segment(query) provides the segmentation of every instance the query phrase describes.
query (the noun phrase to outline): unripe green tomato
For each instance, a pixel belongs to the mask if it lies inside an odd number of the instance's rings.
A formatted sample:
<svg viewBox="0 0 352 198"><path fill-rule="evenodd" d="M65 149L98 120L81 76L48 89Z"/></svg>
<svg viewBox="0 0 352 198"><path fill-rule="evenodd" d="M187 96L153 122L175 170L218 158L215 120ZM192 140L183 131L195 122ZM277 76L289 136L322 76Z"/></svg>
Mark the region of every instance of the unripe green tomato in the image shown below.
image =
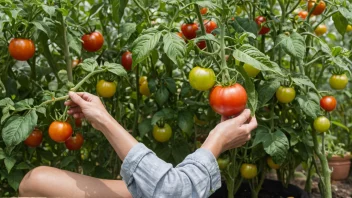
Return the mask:
<svg viewBox="0 0 352 198"><path fill-rule="evenodd" d="M189 76L189 81L191 86L195 89L200 91L204 91L208 90L214 86L216 78L213 70L209 68L202 68L198 66L196 66L190 71Z"/></svg>
<svg viewBox="0 0 352 198"><path fill-rule="evenodd" d="M244 67L244 69L248 75L250 77L255 78L260 72L261 71L257 69L251 65L247 64L244 64L243 69Z"/></svg>
<svg viewBox="0 0 352 198"><path fill-rule="evenodd" d="M325 132L329 130L331 124L330 123L329 119L324 116L319 116L319 117L315 119L313 125L314 125L314 129L318 132L321 133Z"/></svg>
<svg viewBox="0 0 352 198"><path fill-rule="evenodd" d="M289 103L293 101L296 95L295 89L291 87L288 87L280 86L276 92L276 96L279 102L284 103Z"/></svg>

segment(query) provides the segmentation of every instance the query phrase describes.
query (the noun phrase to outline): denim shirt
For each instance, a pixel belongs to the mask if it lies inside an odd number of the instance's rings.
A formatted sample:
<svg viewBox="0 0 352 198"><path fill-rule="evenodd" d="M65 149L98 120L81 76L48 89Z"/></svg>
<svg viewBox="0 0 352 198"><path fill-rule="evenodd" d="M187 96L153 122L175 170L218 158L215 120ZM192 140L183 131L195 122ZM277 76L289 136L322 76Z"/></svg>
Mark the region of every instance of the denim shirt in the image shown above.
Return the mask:
<svg viewBox="0 0 352 198"><path fill-rule="evenodd" d="M208 197L221 186L221 180L220 171L216 159L210 151L201 148L189 155L179 164L174 168L171 164L165 162L156 156L154 152L153 152L144 145L139 143L130 150L123 162L121 170L121 175L126 184L129 191L134 198L148 198L152 197L161 198L185 198Z"/></svg>

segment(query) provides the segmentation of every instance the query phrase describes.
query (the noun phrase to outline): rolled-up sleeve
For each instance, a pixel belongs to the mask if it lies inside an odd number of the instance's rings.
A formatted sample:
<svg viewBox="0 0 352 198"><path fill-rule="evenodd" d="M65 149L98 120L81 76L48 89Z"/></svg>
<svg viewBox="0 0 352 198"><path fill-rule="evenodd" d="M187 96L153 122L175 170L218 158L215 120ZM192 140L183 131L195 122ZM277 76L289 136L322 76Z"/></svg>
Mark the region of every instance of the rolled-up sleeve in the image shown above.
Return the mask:
<svg viewBox="0 0 352 198"><path fill-rule="evenodd" d="M124 160L121 170L121 175L133 197L137 198L142 197L144 198L153 197L163 198L164 197L172 198L207 197L213 192L221 186L221 178L219 168L216 159L210 151L201 148L186 157L185 160L174 168L171 164L165 162L159 158L149 149L140 143L132 148Z"/></svg>

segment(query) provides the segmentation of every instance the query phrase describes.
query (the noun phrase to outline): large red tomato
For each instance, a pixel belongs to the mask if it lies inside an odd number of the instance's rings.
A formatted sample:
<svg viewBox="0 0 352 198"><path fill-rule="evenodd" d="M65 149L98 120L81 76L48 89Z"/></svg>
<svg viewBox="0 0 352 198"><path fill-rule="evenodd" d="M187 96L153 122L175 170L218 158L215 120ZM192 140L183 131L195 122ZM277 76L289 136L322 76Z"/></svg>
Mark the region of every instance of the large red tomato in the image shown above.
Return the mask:
<svg viewBox="0 0 352 198"><path fill-rule="evenodd" d="M330 112L328 111L332 111L336 108L337 102L334 96L325 96L323 97L322 97L320 101L320 105L324 110Z"/></svg>
<svg viewBox="0 0 352 198"><path fill-rule="evenodd" d="M33 41L28 39L16 38L15 38L11 40L8 49L10 54L14 59L22 61L25 61L29 59L34 56L35 50L35 46Z"/></svg>
<svg viewBox="0 0 352 198"><path fill-rule="evenodd" d="M82 146L84 142L83 136L79 133L75 134L77 135L71 137L65 141L65 145L67 149L72 150L79 150Z"/></svg>
<svg viewBox="0 0 352 198"><path fill-rule="evenodd" d="M192 39L196 37L197 36L198 24L194 23L185 23L181 25L181 30L184 36L188 39Z"/></svg>
<svg viewBox="0 0 352 198"><path fill-rule="evenodd" d="M71 126L68 122L60 121L55 121L51 123L48 130L50 138L55 141L60 143L65 141L72 136L73 131Z"/></svg>
<svg viewBox="0 0 352 198"><path fill-rule="evenodd" d="M215 86L211 92L210 95L209 99L210 105L213 109L216 112L221 115L228 116L232 116L240 113L245 109L247 101L247 95L246 91L243 87L243 86L237 83L230 86L225 87L221 86Z"/></svg>
<svg viewBox="0 0 352 198"><path fill-rule="evenodd" d="M43 136L42 131L38 130L40 129L35 128L27 138L24 142L27 146L32 147L36 147L40 145L43 139Z"/></svg>
<svg viewBox="0 0 352 198"><path fill-rule="evenodd" d="M132 66L132 53L128 51L127 51L123 53L121 59L121 63L123 67L127 70L131 70Z"/></svg>
<svg viewBox="0 0 352 198"><path fill-rule="evenodd" d="M86 34L82 36L83 46L84 49L90 52L95 52L99 50L103 45L104 41L104 38L100 32L94 31L96 32L89 33L91 34Z"/></svg>

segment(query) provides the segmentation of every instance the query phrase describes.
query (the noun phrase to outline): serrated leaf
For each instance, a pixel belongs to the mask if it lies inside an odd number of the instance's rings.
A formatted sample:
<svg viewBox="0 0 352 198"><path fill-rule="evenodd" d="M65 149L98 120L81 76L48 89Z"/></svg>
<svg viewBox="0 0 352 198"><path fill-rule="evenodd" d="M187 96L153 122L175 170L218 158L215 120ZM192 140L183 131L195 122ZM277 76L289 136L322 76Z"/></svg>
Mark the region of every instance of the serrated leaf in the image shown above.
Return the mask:
<svg viewBox="0 0 352 198"><path fill-rule="evenodd" d="M106 62L104 65L104 68L105 66L108 70L110 72L118 76L126 76L127 74L127 73L123 66L119 64L115 63L110 63Z"/></svg>
<svg viewBox="0 0 352 198"><path fill-rule="evenodd" d="M25 140L33 129L34 129L37 124L37 121L38 117L35 111L36 110L28 110L30 111L23 116L20 116L16 115L9 118L6 122L3 129L2 130L2 137L7 147L8 146L15 146Z"/></svg>
<svg viewBox="0 0 352 198"><path fill-rule="evenodd" d="M239 48L235 50L233 54L234 58L240 61L248 64L262 71L269 71L277 73L282 73L280 69L276 63L269 60L271 59L261 52L256 48L248 44L244 44Z"/></svg>
<svg viewBox="0 0 352 198"><path fill-rule="evenodd" d="M278 46L282 47L285 52L298 59L302 59L305 55L305 53L306 47L304 38L299 34L295 32L292 33L288 35L286 34L281 34L278 36L278 40L277 45Z"/></svg>
<svg viewBox="0 0 352 198"><path fill-rule="evenodd" d="M178 125L182 131L183 131L189 134L189 136L192 131L193 125L193 114L191 112L187 111L180 111L178 114Z"/></svg>
<svg viewBox="0 0 352 198"><path fill-rule="evenodd" d="M14 103L10 98L5 98L1 100L0 101L0 107L4 107L8 105L12 105L13 107Z"/></svg>
<svg viewBox="0 0 352 198"><path fill-rule="evenodd" d="M301 108L305 114L313 119L315 119L320 113L320 108L319 104L318 104L313 101L309 99L305 96L299 95L301 96L297 96L296 99L300 105L301 107Z"/></svg>
<svg viewBox="0 0 352 198"><path fill-rule="evenodd" d="M90 72L94 71L97 66L98 68L98 64L94 58L88 58L90 59L85 59L81 64L80 62L80 67L84 70L88 72Z"/></svg>
<svg viewBox="0 0 352 198"><path fill-rule="evenodd" d="M146 32L150 32L139 37L134 41L132 45L133 47L132 51L133 57L132 55L133 61L133 67L135 66L146 59L159 42L161 36L161 32L154 32L153 33L154 29L148 29L150 30L146 30Z"/></svg>
<svg viewBox="0 0 352 198"><path fill-rule="evenodd" d="M173 62L173 63L177 65L178 64L177 59L180 58L184 57L186 49L185 47L185 43L182 38L180 38L177 34L172 32L169 32L165 34L163 38L164 47L163 49L166 54Z"/></svg>
<svg viewBox="0 0 352 198"><path fill-rule="evenodd" d="M125 23L121 25L120 29L121 39L124 39L122 40L127 41L130 37L136 30L136 24L134 23Z"/></svg>
<svg viewBox="0 0 352 198"><path fill-rule="evenodd" d="M151 124L151 119L146 119L144 120L140 123L138 125L139 136L142 138L152 130L153 128Z"/></svg>
<svg viewBox="0 0 352 198"><path fill-rule="evenodd" d="M265 106L270 99L274 96L277 90L280 86L280 81L277 79L272 79L274 80L266 81L260 85L259 86L257 90L258 94L258 106L259 108Z"/></svg>
<svg viewBox="0 0 352 198"><path fill-rule="evenodd" d="M294 83L303 89L305 89L305 86L307 86L311 88L316 89L315 85L312 82L308 77L304 76L301 76L297 77L293 77L292 79Z"/></svg>
<svg viewBox="0 0 352 198"><path fill-rule="evenodd" d="M80 39L74 36L69 33L66 35L68 35L67 38L68 38L69 48L70 48L78 55L82 54L81 53L82 48L81 41L79 40Z"/></svg>
<svg viewBox="0 0 352 198"><path fill-rule="evenodd" d="M257 35L258 30L258 26L254 21L247 18L243 18L236 16L234 21L230 22L231 26L232 25L236 32L240 33L247 32L251 33L254 37L254 39L256 34Z"/></svg>
<svg viewBox="0 0 352 198"><path fill-rule="evenodd" d="M16 159L15 159L11 157L6 157L4 161L5 166L9 174L15 164L16 163Z"/></svg>
<svg viewBox="0 0 352 198"><path fill-rule="evenodd" d="M155 95L155 99L159 106L161 106L168 100L169 96L169 91L166 89L168 88L162 87L156 91Z"/></svg>

